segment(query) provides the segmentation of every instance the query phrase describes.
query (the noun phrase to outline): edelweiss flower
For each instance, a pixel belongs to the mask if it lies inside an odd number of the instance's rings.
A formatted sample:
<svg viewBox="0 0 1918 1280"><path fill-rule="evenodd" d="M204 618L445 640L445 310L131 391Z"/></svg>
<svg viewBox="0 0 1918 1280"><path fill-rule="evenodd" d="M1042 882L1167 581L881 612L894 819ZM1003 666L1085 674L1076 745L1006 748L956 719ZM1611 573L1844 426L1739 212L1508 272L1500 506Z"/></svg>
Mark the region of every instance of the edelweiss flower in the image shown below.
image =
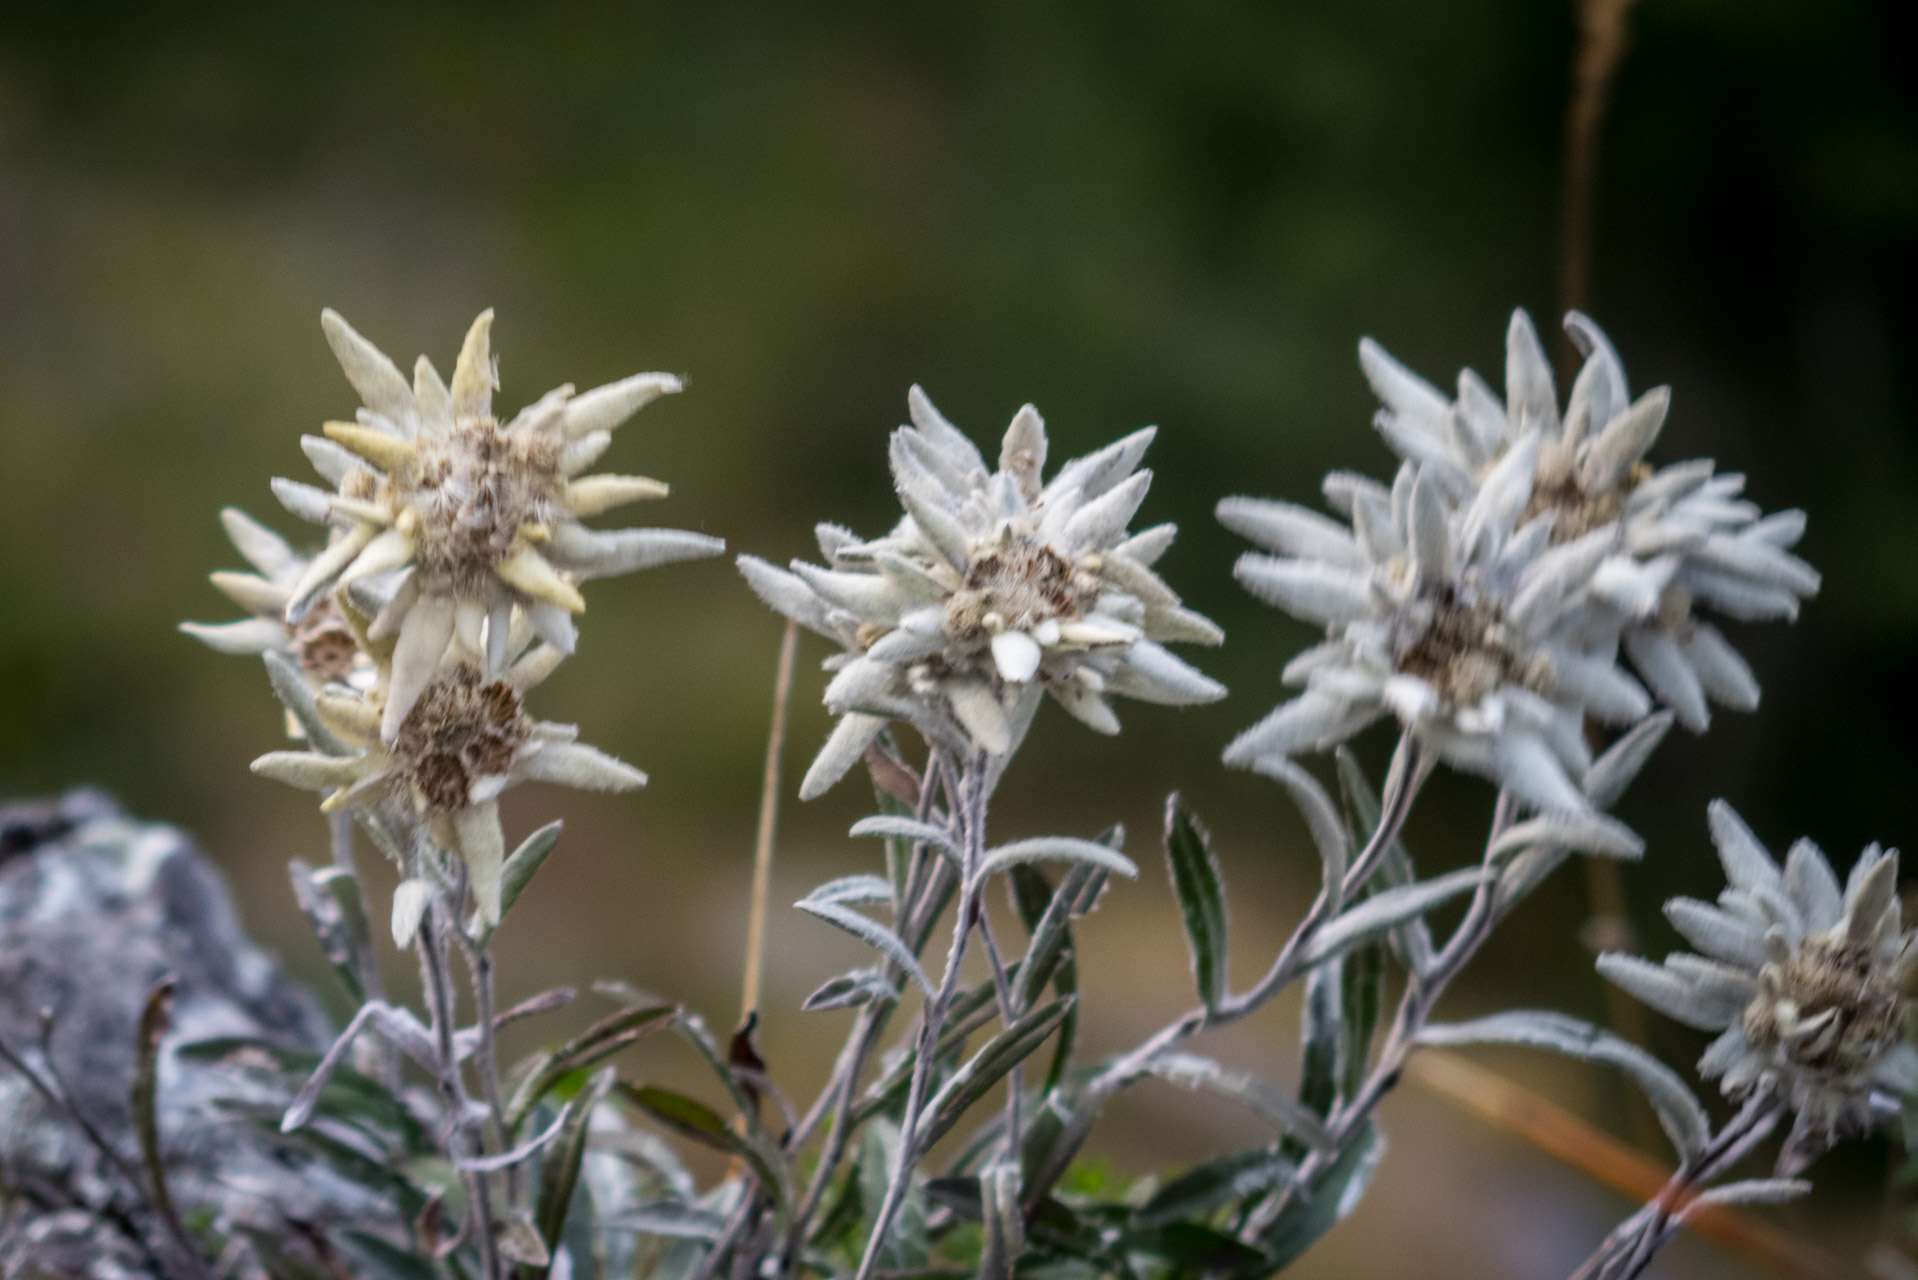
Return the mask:
<svg viewBox="0 0 1918 1280"><path fill-rule="evenodd" d="M1782 871L1730 806L1719 800L1710 807L1710 826L1729 885L1715 906L1683 897L1666 903L1668 919L1704 956L1674 952L1661 967L1632 956L1610 952L1597 960L1601 973L1633 995L1688 1026L1722 1033L1701 1058L1698 1070L1736 1098L1756 1088L1777 1091L1799 1113L1792 1145L1815 1153L1837 1136L1869 1129L1875 1089L1909 1100L1918 1094L1918 1052L1904 1041L1905 998L1901 983L1918 955L1918 932L1905 932L1897 893L1898 854L1871 846L1856 861L1843 893L1825 856L1807 839L1793 845Z"/></svg>
<svg viewBox="0 0 1918 1280"><path fill-rule="evenodd" d="M428 820L433 839L465 860L484 919L496 925L500 914L500 871L505 852L496 799L506 788L522 781L548 781L588 790L625 791L644 785L647 777L640 771L576 740L576 727L532 720L523 710L523 693L550 673L563 656L551 645L534 648L492 679L462 650L422 690L390 741L381 733L385 692L360 693L332 685L316 694L315 707L324 724L359 754L342 756L286 751L269 753L252 762L253 772L306 789L329 792L321 807L326 812L376 804L394 794L405 795Z"/></svg>
<svg viewBox="0 0 1918 1280"><path fill-rule="evenodd" d="M1108 694L1179 706L1216 700L1225 689L1163 648L1169 642L1219 643L1223 635L1212 622L1188 610L1150 567L1172 542L1174 526L1163 524L1128 537L1126 529L1147 492L1152 473L1136 469L1155 433L1150 427L1061 467L1049 484L1041 481L1048 448L1043 423L1033 406L1022 407L1005 434L997 471L988 473L979 450L914 387L908 396L912 423L893 433L890 454L896 488L907 514L890 534L867 542L832 524L817 529L825 568L795 560L789 573L751 556L739 557L740 570L769 606L846 648L826 665L837 673L825 693L826 704L843 717L802 784L801 796L816 796L840 779L891 717L905 720L935 739L1001 756L1010 750L1041 688L1081 721L1104 734L1119 731Z"/></svg>
<svg viewBox="0 0 1918 1280"><path fill-rule="evenodd" d="M1604 333L1587 316L1571 311L1564 324L1585 357L1562 418L1551 370L1529 316L1518 309L1508 329L1504 402L1469 368L1459 374L1457 399L1451 401L1369 339L1360 344L1361 365L1384 406L1374 421L1393 450L1424 468L1454 502L1467 503L1497 461L1527 436L1538 436L1535 488L1524 518L1551 516L1553 542L1570 542L1602 527L1621 526L1620 545L1593 576L1589 592L1595 606L1616 613L1631 663L1688 727L1701 733L1710 721L1706 698L1746 711L1758 705L1759 686L1741 657L1718 630L1695 615L1703 604L1738 620L1795 619L1799 600L1817 592L1820 575L1789 551L1804 531L1804 513L1790 510L1761 519L1758 507L1741 499L1743 475L1716 475L1709 459L1653 468L1643 460L1662 429L1671 397L1661 386L1632 401L1620 360Z"/></svg>
<svg viewBox="0 0 1918 1280"><path fill-rule="evenodd" d="M409 386L392 362L329 309L322 324L341 366L366 405L354 423L326 423L325 438L305 437L302 447L336 492L276 479L274 490L296 515L337 526L331 542L293 586L284 616L297 624L331 587L404 570L405 575L368 632L372 639L397 636L380 736L391 741L457 633L484 658L487 672L500 670L514 606L519 606L537 633L563 655L575 646L573 615L585 608L577 582L718 553L724 542L701 534L663 529L588 530L579 521L634 499L664 496L666 485L643 477L581 476L607 449L611 431L656 396L680 390L680 380L665 374L640 374L575 397L569 385L549 393L502 426L492 411L497 372L490 350L491 310L480 314L467 335L449 388L423 355Z"/></svg>
<svg viewBox="0 0 1918 1280"><path fill-rule="evenodd" d="M225 624L180 623L180 630L222 653L257 655L276 650L290 658L314 688L330 680L369 688L375 677L375 667L360 645L353 623L330 597L317 601L297 623L289 623L284 615L295 585L308 570L311 560L295 552L283 538L236 508L221 511L223 525L237 550L258 571L254 573L219 571L209 575L213 585L256 617Z"/></svg>
<svg viewBox="0 0 1918 1280"><path fill-rule="evenodd" d="M1609 635L1584 625L1581 607L1589 582L1619 540L1616 528L1603 528L1554 547L1549 519L1520 520L1532 506L1539 437L1531 432L1492 467L1465 506L1453 506L1444 481L1425 468L1404 463L1392 488L1343 472L1327 477L1325 493L1352 521L1351 527L1286 502L1237 497L1220 501L1219 521L1277 555L1245 554L1234 573L1250 593L1304 620L1326 625L1328 639L1289 662L1283 678L1306 691L1237 737L1224 754L1228 764L1254 768L1260 760L1330 747L1391 712L1444 760L1491 778L1537 806L1579 812L1590 807L1576 783L1591 763L1584 718L1629 725L1650 711L1646 693L1616 665Z"/></svg>

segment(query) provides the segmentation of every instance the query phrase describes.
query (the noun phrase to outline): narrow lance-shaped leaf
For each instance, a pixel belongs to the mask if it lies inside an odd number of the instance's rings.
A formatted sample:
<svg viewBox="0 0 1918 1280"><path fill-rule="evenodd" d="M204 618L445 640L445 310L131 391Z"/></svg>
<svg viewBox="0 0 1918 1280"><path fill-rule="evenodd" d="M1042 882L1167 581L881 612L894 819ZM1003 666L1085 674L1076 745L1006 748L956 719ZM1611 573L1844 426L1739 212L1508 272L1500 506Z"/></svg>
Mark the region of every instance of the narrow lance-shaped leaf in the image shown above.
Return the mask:
<svg viewBox="0 0 1918 1280"><path fill-rule="evenodd" d="M355 1004L362 1002L365 998L354 941L348 930L339 899L322 888L314 871L304 860L296 858L289 861L288 868L296 902L307 919L330 965Z"/></svg>
<svg viewBox="0 0 1918 1280"><path fill-rule="evenodd" d="M1354 755L1342 746L1336 753L1341 791L1349 811L1355 844L1364 844L1377 829L1382 817L1381 803ZM1413 972L1423 972L1432 959L1433 947L1429 928L1422 919L1416 917L1393 929L1390 935L1396 953L1404 965ZM1411 857L1400 838L1395 837L1389 844L1372 879L1372 888L1381 890L1412 884L1416 878Z"/></svg>
<svg viewBox="0 0 1918 1280"><path fill-rule="evenodd" d="M1305 983L1302 1010L1300 1104L1321 1117L1329 1116L1338 1099L1340 1077L1340 1049L1343 1038L1343 965L1341 959L1334 958L1319 965L1310 972Z"/></svg>
<svg viewBox="0 0 1918 1280"><path fill-rule="evenodd" d="M1132 1212L1132 1224L1140 1228L1152 1228L1191 1218L1202 1218L1227 1202L1289 1181L1295 1170L1293 1162L1272 1149L1262 1148L1226 1155L1198 1165L1161 1186L1145 1203Z"/></svg>
<svg viewBox="0 0 1918 1280"><path fill-rule="evenodd" d="M542 1165L535 1223L548 1249L557 1249L577 1188L587 1146L592 1112L614 1085L615 1069L609 1066L597 1073L573 1103L571 1116L561 1132L550 1156Z"/></svg>
<svg viewBox="0 0 1918 1280"><path fill-rule="evenodd" d="M886 879L867 873L855 873L822 883L807 894L803 901L808 903L845 905L851 904L892 903L892 888Z"/></svg>
<svg viewBox="0 0 1918 1280"><path fill-rule="evenodd" d="M876 1000L888 1001L897 999L899 992L883 975L872 969L861 969L829 979L805 999L802 1005L802 1011L822 1011L863 1005Z"/></svg>
<svg viewBox="0 0 1918 1280"><path fill-rule="evenodd" d="M179 1231L180 1221L167 1182L160 1144L158 1122L158 1060L160 1041L167 1030L169 1015L176 988L176 981L170 975L157 983L149 993L144 1005L137 1032L135 1076L131 1093L131 1105L140 1152L154 1206L175 1231Z"/></svg>
<svg viewBox="0 0 1918 1280"><path fill-rule="evenodd" d="M850 909L831 903L802 900L795 904L798 908L840 928L879 950L898 965L929 996L933 994L933 985L914 955L892 930Z"/></svg>
<svg viewBox="0 0 1918 1280"><path fill-rule="evenodd" d="M1011 1280L1015 1265L1026 1249L1021 1190L1020 1168L1017 1164L1003 1163L989 1168L978 1177L984 1230L981 1258L977 1272L978 1280Z"/></svg>
<svg viewBox="0 0 1918 1280"><path fill-rule="evenodd" d="M286 656L278 651L269 649L262 656L274 693L294 718L314 750L333 756L350 756L354 752L327 728L317 712L313 694L305 679Z"/></svg>
<svg viewBox="0 0 1918 1280"><path fill-rule="evenodd" d="M922 1151L938 1141L1009 1070L1032 1053L1057 1026L1074 1001L1056 1000L1026 1013L984 1045L975 1056L958 1068L926 1106L926 1118L915 1146Z"/></svg>
<svg viewBox="0 0 1918 1280"><path fill-rule="evenodd" d="M1015 1009L1025 1009L1049 979L1060 998L1077 995L1077 975L1069 920L1091 909L1108 878L1105 870L1083 863L1069 869L1055 894L1042 874L1030 866L1015 868L1011 877L1017 906L1031 936L1027 951L1013 980ZM1065 1074L1076 1037L1077 1013L1076 1004L1061 1023L1044 1087L1049 1090L1057 1086ZM1100 837L1103 842L1115 847L1123 840L1123 828L1116 826Z"/></svg>
<svg viewBox="0 0 1918 1280"><path fill-rule="evenodd" d="M1343 904L1343 884L1352 853L1345 826L1325 791L1311 774L1291 759L1281 758L1262 758L1252 765L1255 771L1275 779L1287 788L1307 825L1321 859L1323 888L1330 911L1337 912Z"/></svg>
<svg viewBox="0 0 1918 1280"><path fill-rule="evenodd" d="M1551 1011L1511 1011L1464 1023L1427 1026L1418 1036L1419 1043L1450 1046L1486 1043L1523 1045L1551 1050L1586 1061L1603 1062L1626 1071L1645 1094L1672 1143L1683 1159L1702 1152L1710 1137L1709 1121L1702 1107L1677 1074L1640 1048L1578 1019Z"/></svg>
<svg viewBox="0 0 1918 1280"><path fill-rule="evenodd" d="M1131 860L1104 843L1077 838L1052 836L1034 838L1010 843L988 851L979 868L980 875L990 875L1018 865L1044 861L1062 861L1089 864L1128 878L1137 878L1137 868Z"/></svg>
<svg viewBox="0 0 1918 1280"><path fill-rule="evenodd" d="M1354 1097L1363 1084L1380 1012L1384 968L1383 947L1376 941L1354 949L1343 957L1342 1025L1339 1053L1340 1069L1340 1096L1348 1098Z"/></svg>
<svg viewBox="0 0 1918 1280"><path fill-rule="evenodd" d="M1276 1271L1294 1261L1333 1226L1357 1208L1383 1155L1385 1143L1370 1118L1349 1138L1347 1146L1310 1188L1304 1189L1289 1201L1264 1234L1265 1265Z"/></svg>
<svg viewBox="0 0 1918 1280"><path fill-rule="evenodd" d="M1385 890L1356 905L1314 932L1300 956L1305 965L1314 965L1368 941L1407 920L1418 917L1446 901L1477 887L1486 877L1481 867L1471 867L1421 882Z"/></svg>
<svg viewBox="0 0 1918 1280"><path fill-rule="evenodd" d="M1200 999L1209 1011L1217 1009L1227 992L1228 921L1222 875L1206 835L1182 798L1175 792L1167 800L1165 842L1170 877L1180 905Z"/></svg>
<svg viewBox="0 0 1918 1280"><path fill-rule="evenodd" d="M556 820L539 828L524 839L505 860L501 873L501 904L502 916L510 909L555 846L562 832L564 822Z"/></svg>
<svg viewBox="0 0 1918 1280"><path fill-rule="evenodd" d="M1247 1107L1283 1133L1300 1137L1310 1147L1329 1150L1333 1142L1319 1115L1307 1109L1277 1085L1251 1072L1226 1067L1211 1059L1192 1054L1168 1053L1157 1056L1146 1070L1172 1084L1189 1089L1205 1089L1231 1099Z"/></svg>
<svg viewBox="0 0 1918 1280"><path fill-rule="evenodd" d="M671 1025L682 1010L672 1005L638 1005L624 1008L594 1023L553 1052L543 1055L527 1068L506 1106L508 1129L516 1131L542 1098L568 1075L589 1068L644 1037Z"/></svg>
<svg viewBox="0 0 1918 1280"><path fill-rule="evenodd" d="M952 833L940 827L905 816L882 814L859 819L850 829L849 834L855 837L881 837L928 844L955 858L959 856L960 849Z"/></svg>

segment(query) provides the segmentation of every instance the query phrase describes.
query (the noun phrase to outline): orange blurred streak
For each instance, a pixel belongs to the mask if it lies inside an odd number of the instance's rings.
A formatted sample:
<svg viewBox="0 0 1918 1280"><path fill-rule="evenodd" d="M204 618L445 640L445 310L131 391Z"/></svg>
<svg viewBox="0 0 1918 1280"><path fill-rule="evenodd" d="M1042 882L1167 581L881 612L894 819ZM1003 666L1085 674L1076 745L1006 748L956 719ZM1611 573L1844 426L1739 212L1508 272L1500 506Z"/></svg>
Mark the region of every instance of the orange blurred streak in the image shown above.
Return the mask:
<svg viewBox="0 0 1918 1280"><path fill-rule="evenodd" d="M1648 1202L1660 1196L1673 1171L1662 1163L1624 1145L1575 1114L1539 1094L1457 1054L1428 1048L1408 1061L1405 1074L1411 1080L1499 1128L1523 1137L1539 1148L1635 1200ZM1692 1209L1685 1225L1732 1254L1784 1280L1822 1279L1858 1274L1827 1253L1775 1227L1728 1206L1708 1205Z"/></svg>

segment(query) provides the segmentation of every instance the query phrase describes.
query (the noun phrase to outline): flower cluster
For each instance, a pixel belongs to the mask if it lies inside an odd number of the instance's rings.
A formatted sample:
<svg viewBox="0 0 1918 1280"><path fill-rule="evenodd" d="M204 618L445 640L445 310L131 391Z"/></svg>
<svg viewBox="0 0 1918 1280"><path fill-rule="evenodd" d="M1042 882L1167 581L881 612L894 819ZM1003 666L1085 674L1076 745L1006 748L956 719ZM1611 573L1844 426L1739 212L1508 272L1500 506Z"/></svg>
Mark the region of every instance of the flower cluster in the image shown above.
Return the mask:
<svg viewBox="0 0 1918 1280"><path fill-rule="evenodd" d="M1361 345L1361 364L1383 405L1375 424L1394 452L1429 469L1459 501L1470 497L1492 465L1529 436L1538 440L1532 492L1524 518L1550 517L1553 543L1569 542L1599 529L1617 529L1618 543L1593 576L1587 599L1618 631L1633 667L1688 728L1701 733L1709 722L1707 699L1741 711L1756 708L1760 690L1748 667L1719 631L1697 613L1706 606L1738 621L1795 620L1800 600L1817 592L1820 575L1790 551L1805 530L1804 513L1793 509L1766 517L1742 496L1744 476L1717 473L1711 460L1691 460L1654 469L1645 459L1666 421L1671 392L1662 386L1632 399L1621 360L1602 330L1584 314L1570 312L1564 327L1585 357L1562 416L1549 364L1529 316L1518 309L1508 327L1505 403L1469 368L1459 374L1457 399L1451 402L1369 340Z"/></svg>
<svg viewBox="0 0 1918 1280"><path fill-rule="evenodd" d="M1734 707L1755 707L1759 688L1742 658L1694 608L1706 603L1740 619L1795 616L1798 600L1818 589L1817 574L1788 551L1804 528L1802 512L1765 517L1738 497L1743 477L1715 475L1709 461L1652 469L1643 460L1663 425L1670 394L1662 387L1632 401L1618 357L1595 324L1573 312L1566 325L1587 356L1563 415L1545 355L1529 319L1519 310L1509 327L1505 401L1468 369L1452 401L1366 339L1360 362L1384 406L1375 424L1403 462L1391 488L1348 472L1329 475L1324 491L1343 521L1284 502L1232 497L1219 503L1218 519L1272 554L1249 553L1238 562L1237 577L1257 597L1327 629L1327 640L1289 663L1284 678L1305 691L1240 736L1226 754L1238 766L1336 744L1389 712L1443 759L1492 778L1536 806L1569 811L1588 807L1578 784L1591 761L1586 722L1627 726L1650 712L1651 696L1619 663L1621 648L1653 691L1695 730L1707 724L1706 697Z"/></svg>
<svg viewBox="0 0 1918 1280"><path fill-rule="evenodd" d="M795 560L789 573L750 555L739 558L740 571L767 605L844 647L826 665L835 673L824 699L841 719L804 781L801 796L819 795L846 773L890 719L900 719L952 749L1003 756L1013 748L1042 691L1099 733L1116 733L1120 725L1107 699L1115 694L1175 706L1214 701L1225 689L1165 649L1172 642L1220 643L1223 634L1208 620L1187 609L1151 567L1174 539L1173 525L1127 533L1152 477L1137 468L1155 433L1147 428L1059 468L1049 483L1043 477L1048 448L1043 422L1032 405L1018 411L1004 438L996 470L989 472L978 448L913 387L909 395L910 424L893 433L889 459L905 517L884 537L864 541L841 527L822 524L817 531L824 567Z"/></svg>
<svg viewBox="0 0 1918 1280"><path fill-rule="evenodd" d="M1823 853L1807 839L1793 844L1782 870L1729 805L1719 800L1710 809L1710 828L1729 884L1715 905L1682 897L1666 903L1667 918L1703 955L1673 953L1661 966L1621 953L1601 955L1598 967L1611 981L1685 1025L1720 1033L1699 1061L1699 1071L1733 1097L1768 1089L1787 1099L1798 1115L1794 1146L1816 1151L1836 1137L1872 1127L1874 1093L1903 1101L1918 1097L1918 1050L1905 1041L1904 978L1918 959L1918 931L1906 932L1896 891L1898 855L1871 846L1858 858L1843 890Z"/></svg>
<svg viewBox="0 0 1918 1280"><path fill-rule="evenodd" d="M315 603L296 623L288 620L286 611L296 585L308 573L312 558L299 554L279 535L236 508L226 508L220 515L231 542L256 572L217 571L209 577L215 587L255 616L240 621L221 624L181 623L181 630L222 653L256 656L275 651L290 659L313 689L334 681L364 689L372 683L376 671L360 640L368 617L349 603L338 607L330 597ZM292 736L299 736L297 723L289 725Z"/></svg>
<svg viewBox="0 0 1918 1280"><path fill-rule="evenodd" d="M326 793L329 812L406 796L436 842L464 858L484 918L498 922L503 841L496 800L514 782L542 779L590 789L625 790L644 784L643 773L573 740L574 728L533 720L523 709L523 695L574 650L581 581L720 552L723 542L700 534L660 529L592 530L581 521L630 500L664 496L666 485L639 477L582 474L607 450L613 430L647 402L681 386L670 374L640 374L577 396L569 385L548 393L502 425L491 409L498 373L490 350L491 312L482 313L468 332L449 386L423 355L409 384L389 359L330 310L322 314L326 337L364 404L355 422L331 422L301 445L331 489L277 479L273 489L291 512L330 528L328 544L309 560L236 510L225 513L228 532L259 575L215 574L214 582L258 617L218 628L187 624L189 632L226 652L280 651L296 659L312 691L312 710L328 741L308 751L270 753L253 766L265 775Z"/></svg>

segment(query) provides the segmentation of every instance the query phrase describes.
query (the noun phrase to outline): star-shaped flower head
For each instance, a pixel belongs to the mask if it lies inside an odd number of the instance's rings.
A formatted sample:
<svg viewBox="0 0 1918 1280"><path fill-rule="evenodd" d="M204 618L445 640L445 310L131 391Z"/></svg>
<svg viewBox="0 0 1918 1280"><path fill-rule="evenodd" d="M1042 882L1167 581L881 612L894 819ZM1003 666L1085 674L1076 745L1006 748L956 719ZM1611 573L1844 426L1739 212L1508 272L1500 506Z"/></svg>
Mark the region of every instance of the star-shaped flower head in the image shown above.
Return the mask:
<svg viewBox="0 0 1918 1280"><path fill-rule="evenodd" d="M1756 1089L1773 1090L1788 1101L1798 1115L1790 1150L1813 1156L1838 1136L1865 1132L1874 1122L1874 1097L1908 1105L1918 1097L1918 1053L1904 1038L1907 999L1902 984L1918 954L1918 931L1906 932L1897 892L1898 854L1871 846L1856 861L1843 891L1823 853L1807 839L1792 845L1782 870L1729 805L1719 800L1710 807L1710 828L1729 884L1715 906L1683 897L1666 903L1667 918L1702 954L1674 953L1660 966L1618 952L1600 956L1597 967L1611 981L1685 1025L1721 1033L1700 1059L1699 1070L1735 1099Z"/></svg>
<svg viewBox="0 0 1918 1280"><path fill-rule="evenodd" d="M1585 357L1562 415L1549 363L1529 316L1518 309L1508 328L1504 400L1469 368L1460 373L1454 401L1399 363L1368 338L1360 344L1361 365L1384 406L1374 421L1387 442L1400 456L1421 465L1454 501L1466 503L1506 452L1532 433L1538 436L1536 476L1526 517L1551 515L1553 542L1567 542L1609 525L1623 528L1621 544L1592 578L1591 599L1618 617L1628 657L1653 690L1696 733L1709 725L1708 699L1736 709L1755 709L1760 688L1744 660L1717 629L1697 615L1703 605L1739 621L1795 619L1801 599L1817 593L1820 575L1790 551L1805 530L1804 513L1792 509L1767 517L1742 497L1744 476L1716 474L1710 459L1653 468L1645 459L1665 423L1671 392L1662 386L1632 399L1622 364L1602 330L1584 314L1570 312L1564 325Z"/></svg>
<svg viewBox="0 0 1918 1280"><path fill-rule="evenodd" d="M1391 713L1443 760L1493 779L1535 806L1575 812L1590 808L1577 783L1592 761L1583 726L1587 715L1621 726L1638 720L1651 709L1646 692L1617 666L1609 634L1586 626L1583 604L1590 581L1619 540L1612 526L1554 546L1550 517L1522 519L1532 506L1540 434L1534 430L1506 452L1462 505L1455 505L1446 482L1430 468L1404 463L1391 489L1350 473L1333 473L1325 483L1326 496L1351 519L1349 525L1286 502L1234 496L1218 504L1220 522L1274 554L1246 553L1234 573L1251 594L1303 620L1325 626L1328 639L1289 662L1283 678L1305 691L1238 736L1225 752L1226 763L1255 769L1262 761L1328 748Z"/></svg>
<svg viewBox="0 0 1918 1280"><path fill-rule="evenodd" d="M836 672L824 700L842 719L803 781L801 796L819 795L845 774L891 717L955 749L1008 754L1044 690L1087 726L1110 735L1120 728L1107 697L1121 695L1174 706L1222 698L1223 687L1170 653L1166 642L1217 644L1223 635L1214 624L1190 610L1150 568L1174 539L1173 525L1126 532L1150 485L1151 472L1136 470L1155 433L1150 427L1060 467L1049 483L1043 479L1048 447L1043 422L1032 405L1020 409L1006 433L996 470L989 472L978 449L914 387L908 396L912 424L894 432L889 456L905 516L889 534L866 542L832 524L817 530L826 568L794 560L790 573L747 555L738 564L755 592L774 609L844 646L826 665Z"/></svg>
<svg viewBox="0 0 1918 1280"><path fill-rule="evenodd" d="M341 608L330 595L316 602L296 624L286 621L286 607L295 587L310 567L311 559L295 551L281 536L234 507L222 510L221 519L231 541L256 572L217 571L210 576L215 587L255 616L225 624L180 623L181 630L219 652L259 656L271 651L286 655L314 689L330 680L368 688L376 678L375 665L361 644L354 624L367 621Z"/></svg>
<svg viewBox="0 0 1918 1280"><path fill-rule="evenodd" d="M368 633L373 638L397 637L380 735L389 742L436 671L457 630L492 672L500 671L516 605L539 635L562 654L572 652L576 635L572 616L584 610L579 582L720 552L724 542L701 534L665 529L588 530L580 521L629 501L665 495L665 484L640 477L583 474L607 449L611 431L647 403L682 386L671 374L640 374L577 396L569 385L553 390L502 425L491 407L498 376L490 348L491 310L481 314L468 332L449 387L423 355L410 386L389 359L329 309L322 317L327 339L365 405L355 422L327 422L324 437L305 437L302 446L333 491L279 479L274 490L295 514L336 527L331 541L292 588L285 617L296 624L334 587L387 574L404 575Z"/></svg>
<svg viewBox="0 0 1918 1280"><path fill-rule="evenodd" d="M284 751L270 753L252 762L255 773L327 795L321 806L325 812L377 805L402 796L427 819L434 841L465 860L483 919L498 924L504 842L496 800L506 788L523 781L549 781L582 789L619 792L645 785L643 772L576 740L576 727L533 720L524 710L524 693L551 672L564 655L544 644L522 654L494 678L462 654L442 666L417 697L390 741L381 733L386 691L360 692L332 684L315 695L314 710L346 754ZM523 626L508 651L518 654L528 640Z"/></svg>

